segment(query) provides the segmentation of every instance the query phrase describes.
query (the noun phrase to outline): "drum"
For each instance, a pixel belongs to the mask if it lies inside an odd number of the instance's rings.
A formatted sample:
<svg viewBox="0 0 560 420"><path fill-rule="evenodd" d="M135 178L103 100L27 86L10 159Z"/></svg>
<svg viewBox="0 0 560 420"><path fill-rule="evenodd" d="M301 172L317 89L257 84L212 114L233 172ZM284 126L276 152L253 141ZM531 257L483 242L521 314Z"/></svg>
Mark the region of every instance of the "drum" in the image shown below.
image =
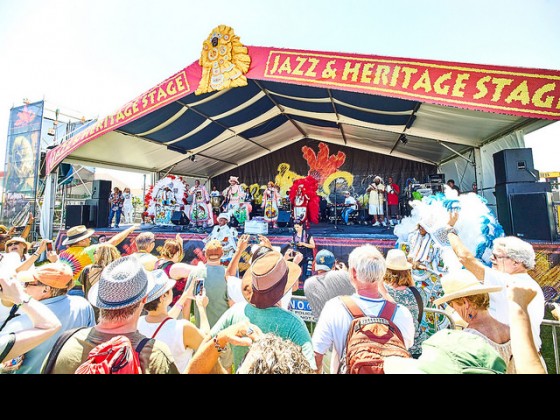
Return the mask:
<svg viewBox="0 0 560 420"><path fill-rule="evenodd" d="M210 198L212 199L210 200L212 209L216 213L220 213L221 201L222 203L223 197L221 196L215 196Z"/></svg>

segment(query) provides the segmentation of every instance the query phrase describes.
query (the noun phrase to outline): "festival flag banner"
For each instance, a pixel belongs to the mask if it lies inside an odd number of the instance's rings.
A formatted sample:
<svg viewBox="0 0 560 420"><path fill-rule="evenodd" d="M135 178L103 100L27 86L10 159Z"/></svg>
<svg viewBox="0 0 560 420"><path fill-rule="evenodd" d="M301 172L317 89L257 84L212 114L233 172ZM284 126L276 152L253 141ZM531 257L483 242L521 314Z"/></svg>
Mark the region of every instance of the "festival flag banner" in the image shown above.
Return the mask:
<svg viewBox="0 0 560 420"><path fill-rule="evenodd" d="M30 209L34 202L39 169L40 143L40 136L42 125L44 102L40 101L11 109L6 152L4 186L4 195L2 205L2 223L11 225Z"/></svg>

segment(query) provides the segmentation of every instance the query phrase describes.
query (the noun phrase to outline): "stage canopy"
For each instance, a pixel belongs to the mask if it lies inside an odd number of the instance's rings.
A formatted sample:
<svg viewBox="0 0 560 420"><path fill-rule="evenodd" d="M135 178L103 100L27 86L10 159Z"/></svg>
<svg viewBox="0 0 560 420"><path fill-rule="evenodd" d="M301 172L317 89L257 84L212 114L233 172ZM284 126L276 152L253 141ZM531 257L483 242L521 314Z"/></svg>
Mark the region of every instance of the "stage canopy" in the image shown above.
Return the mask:
<svg viewBox="0 0 560 420"><path fill-rule="evenodd" d="M213 62L211 37L205 42L201 58L122 107L115 113L93 123L75 136L64 141L47 154L47 172L51 172L61 161L126 170L165 172L193 177L208 178L234 171L242 165L298 141L308 139L440 166L515 132L527 133L560 119L560 72L556 71L339 53L242 46L239 42L228 50L217 41L215 54L225 54L221 62ZM196 95L195 91L203 89L226 88ZM245 57L235 59L237 53Z"/></svg>

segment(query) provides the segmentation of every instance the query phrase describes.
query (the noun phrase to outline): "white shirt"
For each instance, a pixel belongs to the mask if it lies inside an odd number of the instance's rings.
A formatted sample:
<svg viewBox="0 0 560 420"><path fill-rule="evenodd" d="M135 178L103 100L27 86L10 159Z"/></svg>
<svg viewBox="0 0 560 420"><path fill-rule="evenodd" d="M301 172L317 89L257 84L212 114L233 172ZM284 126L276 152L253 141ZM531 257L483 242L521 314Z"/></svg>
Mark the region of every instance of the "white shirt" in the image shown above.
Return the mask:
<svg viewBox="0 0 560 420"><path fill-rule="evenodd" d="M315 352L324 355L331 346L334 346L332 357L331 369L331 373L337 373L341 355L342 355L345 347L348 331L353 318L339 298L335 297L327 302L322 311L312 336L312 343ZM409 309L397 303L397 309L392 321L399 329L402 335L406 349L413 345L415 330L412 316ZM374 299L361 296L356 293L351 296L365 314L372 316L378 316L382 310L385 300L380 298Z"/></svg>
<svg viewBox="0 0 560 420"><path fill-rule="evenodd" d="M190 321L182 319L178 320L174 319L170 319L162 326L155 338L157 340L164 342L168 346L175 361L175 363L180 373L183 373L194 352L193 348L185 347L183 337L184 325ZM150 323L145 320L145 316L139 317L138 326L138 331L142 334L150 339L158 327L159 327L160 323Z"/></svg>
<svg viewBox="0 0 560 420"><path fill-rule="evenodd" d="M540 326L544 318L545 308L545 303L544 294L539 284L527 273L513 274L504 273L488 267L485 268L484 284L490 286L498 285L504 288L498 292L489 293L490 301L489 311L492 317L506 325L510 324L508 300L506 286L510 281L515 280L538 292L528 306L528 313L530 320L533 337L536 348L540 350L542 342L540 338Z"/></svg>

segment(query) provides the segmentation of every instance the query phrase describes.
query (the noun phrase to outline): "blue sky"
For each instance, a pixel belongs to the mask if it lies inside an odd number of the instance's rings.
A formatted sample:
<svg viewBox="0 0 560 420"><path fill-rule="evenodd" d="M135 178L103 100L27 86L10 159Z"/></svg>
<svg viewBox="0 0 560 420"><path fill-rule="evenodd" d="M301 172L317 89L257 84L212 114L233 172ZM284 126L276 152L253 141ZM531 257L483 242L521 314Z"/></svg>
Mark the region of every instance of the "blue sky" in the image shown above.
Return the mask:
<svg viewBox="0 0 560 420"><path fill-rule="evenodd" d="M214 27L220 24L232 26L245 45L266 46L368 54L550 69L560 70L560 0L478 0L460 1L438 0L393 0L389 2L348 0L341 2L309 0L284 0L280 2L264 0L215 0L208 2L169 0L97 0L93 2L78 0L0 0L0 56L3 64L0 70L0 138L6 139L10 107L21 105L24 97L34 101L45 99L49 104L91 118L108 114L138 95L199 58L202 42ZM536 168L542 171L560 170L560 124L556 123L527 137L527 146L532 147ZM0 165L4 166L4 140L0 149Z"/></svg>

